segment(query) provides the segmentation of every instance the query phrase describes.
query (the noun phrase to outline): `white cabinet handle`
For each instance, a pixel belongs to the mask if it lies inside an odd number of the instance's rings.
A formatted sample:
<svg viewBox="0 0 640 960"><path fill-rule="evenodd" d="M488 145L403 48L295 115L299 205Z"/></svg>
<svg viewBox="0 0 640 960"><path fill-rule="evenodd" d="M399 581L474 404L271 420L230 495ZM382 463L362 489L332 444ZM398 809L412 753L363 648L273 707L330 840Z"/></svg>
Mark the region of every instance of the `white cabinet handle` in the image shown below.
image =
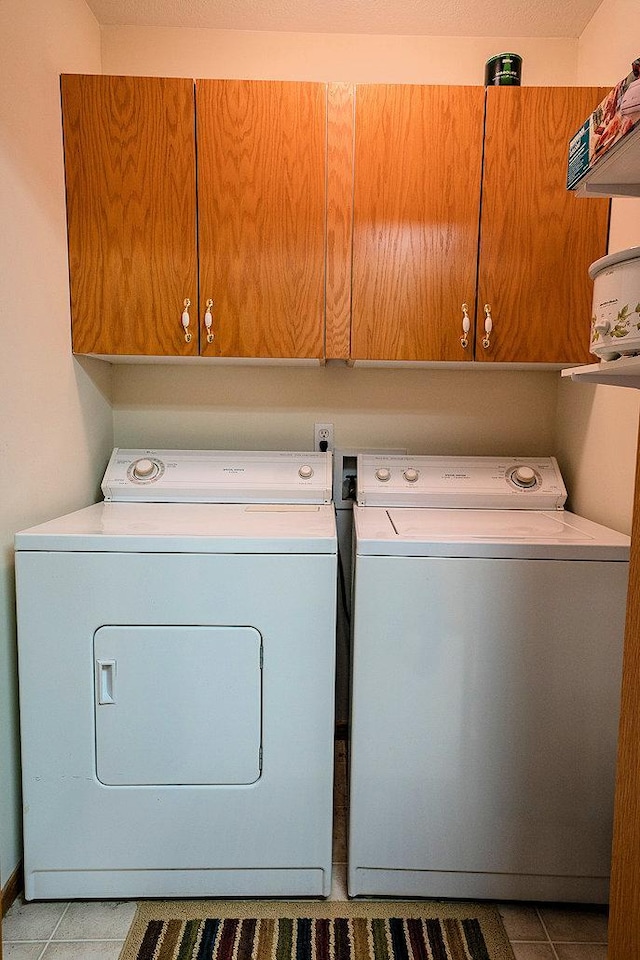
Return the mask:
<svg viewBox="0 0 640 960"><path fill-rule="evenodd" d="M213 300L209 298L206 302L207 309L204 316L204 321L207 333L206 336L207 343L212 343L214 339L214 335L212 331L213 318L212 316Z"/></svg>
<svg viewBox="0 0 640 960"><path fill-rule="evenodd" d="M485 304L484 308L485 314L485 320L484 325L485 335L482 341L482 344L485 349L488 349L490 345L490 335L493 328L493 324L490 305Z"/></svg>
<svg viewBox="0 0 640 960"><path fill-rule="evenodd" d="M466 349L468 345L468 336L470 329L470 320L468 312L468 305L465 301L462 305L463 318L462 319L462 325L463 335L460 340L462 348Z"/></svg>
<svg viewBox="0 0 640 960"><path fill-rule="evenodd" d="M189 309L191 302L187 297L184 301L184 309L182 313L181 320L182 325L185 332L185 342L190 343L192 339L192 335L189 331L190 320Z"/></svg>

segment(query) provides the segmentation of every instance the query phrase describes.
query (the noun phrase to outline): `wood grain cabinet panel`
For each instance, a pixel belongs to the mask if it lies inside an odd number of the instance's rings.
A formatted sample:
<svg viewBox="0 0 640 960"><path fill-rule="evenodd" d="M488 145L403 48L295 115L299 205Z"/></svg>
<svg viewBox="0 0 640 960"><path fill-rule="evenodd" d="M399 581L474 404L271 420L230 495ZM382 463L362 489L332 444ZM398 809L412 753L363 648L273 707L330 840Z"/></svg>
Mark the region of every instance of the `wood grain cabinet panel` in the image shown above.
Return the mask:
<svg viewBox="0 0 640 960"><path fill-rule="evenodd" d="M259 81L198 80L196 87L197 121L200 289L202 301L213 300L214 340L200 351L213 356L323 358L324 346L325 212L326 182L326 85L318 83Z"/></svg>
<svg viewBox="0 0 640 960"><path fill-rule="evenodd" d="M204 355L228 357L319 358L324 357L327 125L327 86L320 83L224 81L194 81L131 77L65 76L62 81L72 314L74 352L107 355ZM181 322L185 299L190 300L189 343ZM212 300L210 331L205 324L208 301Z"/></svg>
<svg viewBox="0 0 640 960"><path fill-rule="evenodd" d="M353 85L270 81L199 80L189 80L129 77L63 76L62 85L73 339L74 352L99 354L424 361L483 361L577 363L588 360L591 287L586 268L606 251L609 200L580 200L565 189L568 139L604 93L600 88L499 88L361 84ZM493 327L487 347L483 343L485 304L490 306ZM180 321L186 298L190 301L189 342ZM471 322L467 337L462 336L465 309ZM212 328L204 326L209 302Z"/></svg>
<svg viewBox="0 0 640 960"><path fill-rule="evenodd" d="M325 339L325 354L327 359L350 359L351 310L351 287L353 211L353 146L354 124L354 84L344 83L328 83L327 98L327 225Z"/></svg>
<svg viewBox="0 0 640 960"><path fill-rule="evenodd" d="M73 346L76 353L119 354L193 355L198 353L194 112L192 80L66 75L62 77L63 129L64 133ZM192 340L187 344L181 320L185 298L190 300Z"/></svg>
<svg viewBox="0 0 640 960"><path fill-rule="evenodd" d="M473 332L466 349L461 346L463 301L474 318L481 174L484 91L481 87L386 85L360 85L356 86L353 238L352 337L351 355L354 359L393 360L473 360Z"/></svg>
<svg viewBox="0 0 640 960"><path fill-rule="evenodd" d="M478 334L476 338L476 360L484 361L567 363L588 362L592 288L587 272L589 264L607 252L609 200L584 200L566 190L567 151L571 137L607 91L597 88L489 87L487 101L478 282ZM491 307L493 326L488 349L481 344L485 303Z"/></svg>
<svg viewBox="0 0 640 960"><path fill-rule="evenodd" d="M567 141L606 92L598 88L487 88L483 88L364 85L356 88L352 335L353 359L448 361L466 360L562 364L588 361L592 287L587 271L590 263L606 253L609 201L586 202L566 190ZM461 345L462 302L468 304L470 331L466 350ZM491 333L485 334L486 304L490 309Z"/></svg>

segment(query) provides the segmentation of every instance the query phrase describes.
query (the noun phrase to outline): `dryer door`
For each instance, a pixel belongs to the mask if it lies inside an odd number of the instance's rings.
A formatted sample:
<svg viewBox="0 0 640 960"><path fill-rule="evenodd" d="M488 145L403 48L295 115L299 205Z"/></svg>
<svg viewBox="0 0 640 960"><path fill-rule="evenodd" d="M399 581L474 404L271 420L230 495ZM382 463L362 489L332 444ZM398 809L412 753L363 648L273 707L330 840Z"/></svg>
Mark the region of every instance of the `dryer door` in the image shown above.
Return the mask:
<svg viewBox="0 0 640 960"><path fill-rule="evenodd" d="M261 773L261 635L254 627L224 626L133 626L101 626L94 635L95 673L96 774L99 781L108 785L246 784L256 782Z"/></svg>

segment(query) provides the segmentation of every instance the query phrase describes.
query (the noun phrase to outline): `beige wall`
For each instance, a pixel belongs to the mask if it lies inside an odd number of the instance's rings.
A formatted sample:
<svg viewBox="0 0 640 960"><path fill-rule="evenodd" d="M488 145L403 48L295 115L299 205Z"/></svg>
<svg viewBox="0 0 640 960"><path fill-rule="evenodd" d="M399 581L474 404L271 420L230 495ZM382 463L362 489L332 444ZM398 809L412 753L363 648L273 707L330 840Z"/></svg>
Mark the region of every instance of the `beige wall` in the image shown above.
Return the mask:
<svg viewBox="0 0 640 960"><path fill-rule="evenodd" d="M578 384L564 379L559 392L557 442L566 479L571 490L574 509L594 519L630 533L640 399L640 391L630 388ZM580 38L578 54L578 83L612 85L629 72L631 61L640 54L640 7L637 0L605 0ZM611 231L609 248L611 252L640 245L640 199L615 199L612 205Z"/></svg>
<svg viewBox="0 0 640 960"><path fill-rule="evenodd" d="M103 71L108 74L124 74L259 79L295 79L325 81L483 84L485 60L505 50L517 51L523 58L523 82L529 85L570 85L576 83L577 41L563 39L377 36L337 34L308 34L175 28L105 27L102 32Z"/></svg>
<svg viewBox="0 0 640 960"><path fill-rule="evenodd" d="M110 367L95 363L73 362L70 349L65 217L58 72L100 70L100 31L83 0L4 0L0 7L0 142L0 208L3 214L0 238L0 546L0 880L3 885L14 871L21 854L21 843L12 536L17 529L93 501L112 438Z"/></svg>
<svg viewBox="0 0 640 960"><path fill-rule="evenodd" d="M342 363L321 369L274 367L164 367L118 366L114 374L114 425L118 445L142 443L212 447L308 447L312 444L314 420L334 421L336 447L357 445L403 447L418 453L500 453L541 454L553 452L558 374L543 372L349 369ZM485 59L506 48L522 53L524 81L531 84L573 84L575 80L577 41L355 36L127 28L103 29L103 68L106 73L296 79L444 83L482 83Z"/></svg>
<svg viewBox="0 0 640 960"><path fill-rule="evenodd" d="M475 370L456 371L349 368L342 364L314 368L153 366L115 367L114 389L116 399L114 416L117 444L124 446L140 444L212 448L311 449L314 421L334 422L336 448L397 446L420 454L546 454L553 446L557 373Z"/></svg>

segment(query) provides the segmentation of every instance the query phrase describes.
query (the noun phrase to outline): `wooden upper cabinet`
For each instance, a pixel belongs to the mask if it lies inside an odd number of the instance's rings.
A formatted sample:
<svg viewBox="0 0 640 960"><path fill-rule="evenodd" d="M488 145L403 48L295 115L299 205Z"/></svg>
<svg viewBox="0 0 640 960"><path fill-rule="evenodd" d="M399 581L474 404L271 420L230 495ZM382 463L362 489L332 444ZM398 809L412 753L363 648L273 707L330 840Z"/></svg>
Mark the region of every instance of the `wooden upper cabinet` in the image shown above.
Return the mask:
<svg viewBox="0 0 640 960"><path fill-rule="evenodd" d="M574 363L588 361L592 287L587 266L606 252L609 200L581 200L565 188L568 140L605 93L600 88L483 88L479 86L361 85L353 85L270 81L197 80L181 79L65 75L62 84L73 342L75 353L263 358L329 358L420 361L488 361ZM493 326L487 348L483 343L484 305L490 305ZM189 338L180 322L188 300ZM462 344L465 308L471 326ZM210 303L211 331L204 325Z"/></svg>
<svg viewBox="0 0 640 960"><path fill-rule="evenodd" d="M592 289L587 266L607 252L609 200L582 200L566 189L568 140L607 92L598 88L489 87L487 91L487 103L481 227L479 253L477 360L561 363L588 363ZM493 326L488 350L481 345L485 303L491 307Z"/></svg>
<svg viewBox="0 0 640 960"><path fill-rule="evenodd" d="M199 244L201 315L206 310L207 300L212 300L213 342L203 344L201 352L212 356L322 358L324 354L324 318L326 171L326 85L315 83L256 81L198 80L196 86L197 117Z"/></svg>
<svg viewBox="0 0 640 960"><path fill-rule="evenodd" d="M198 353L195 158L193 84L191 80L151 78L64 75L62 79L62 92L73 344L74 352L104 354L190 355ZM190 300L191 341L187 344L181 320L185 300Z"/></svg>
<svg viewBox="0 0 640 960"><path fill-rule="evenodd" d="M351 356L355 359L412 360L473 360L473 327L465 350L461 344L464 302L474 325L484 100L484 88L460 86L361 85L356 86L353 235L352 326Z"/></svg>

